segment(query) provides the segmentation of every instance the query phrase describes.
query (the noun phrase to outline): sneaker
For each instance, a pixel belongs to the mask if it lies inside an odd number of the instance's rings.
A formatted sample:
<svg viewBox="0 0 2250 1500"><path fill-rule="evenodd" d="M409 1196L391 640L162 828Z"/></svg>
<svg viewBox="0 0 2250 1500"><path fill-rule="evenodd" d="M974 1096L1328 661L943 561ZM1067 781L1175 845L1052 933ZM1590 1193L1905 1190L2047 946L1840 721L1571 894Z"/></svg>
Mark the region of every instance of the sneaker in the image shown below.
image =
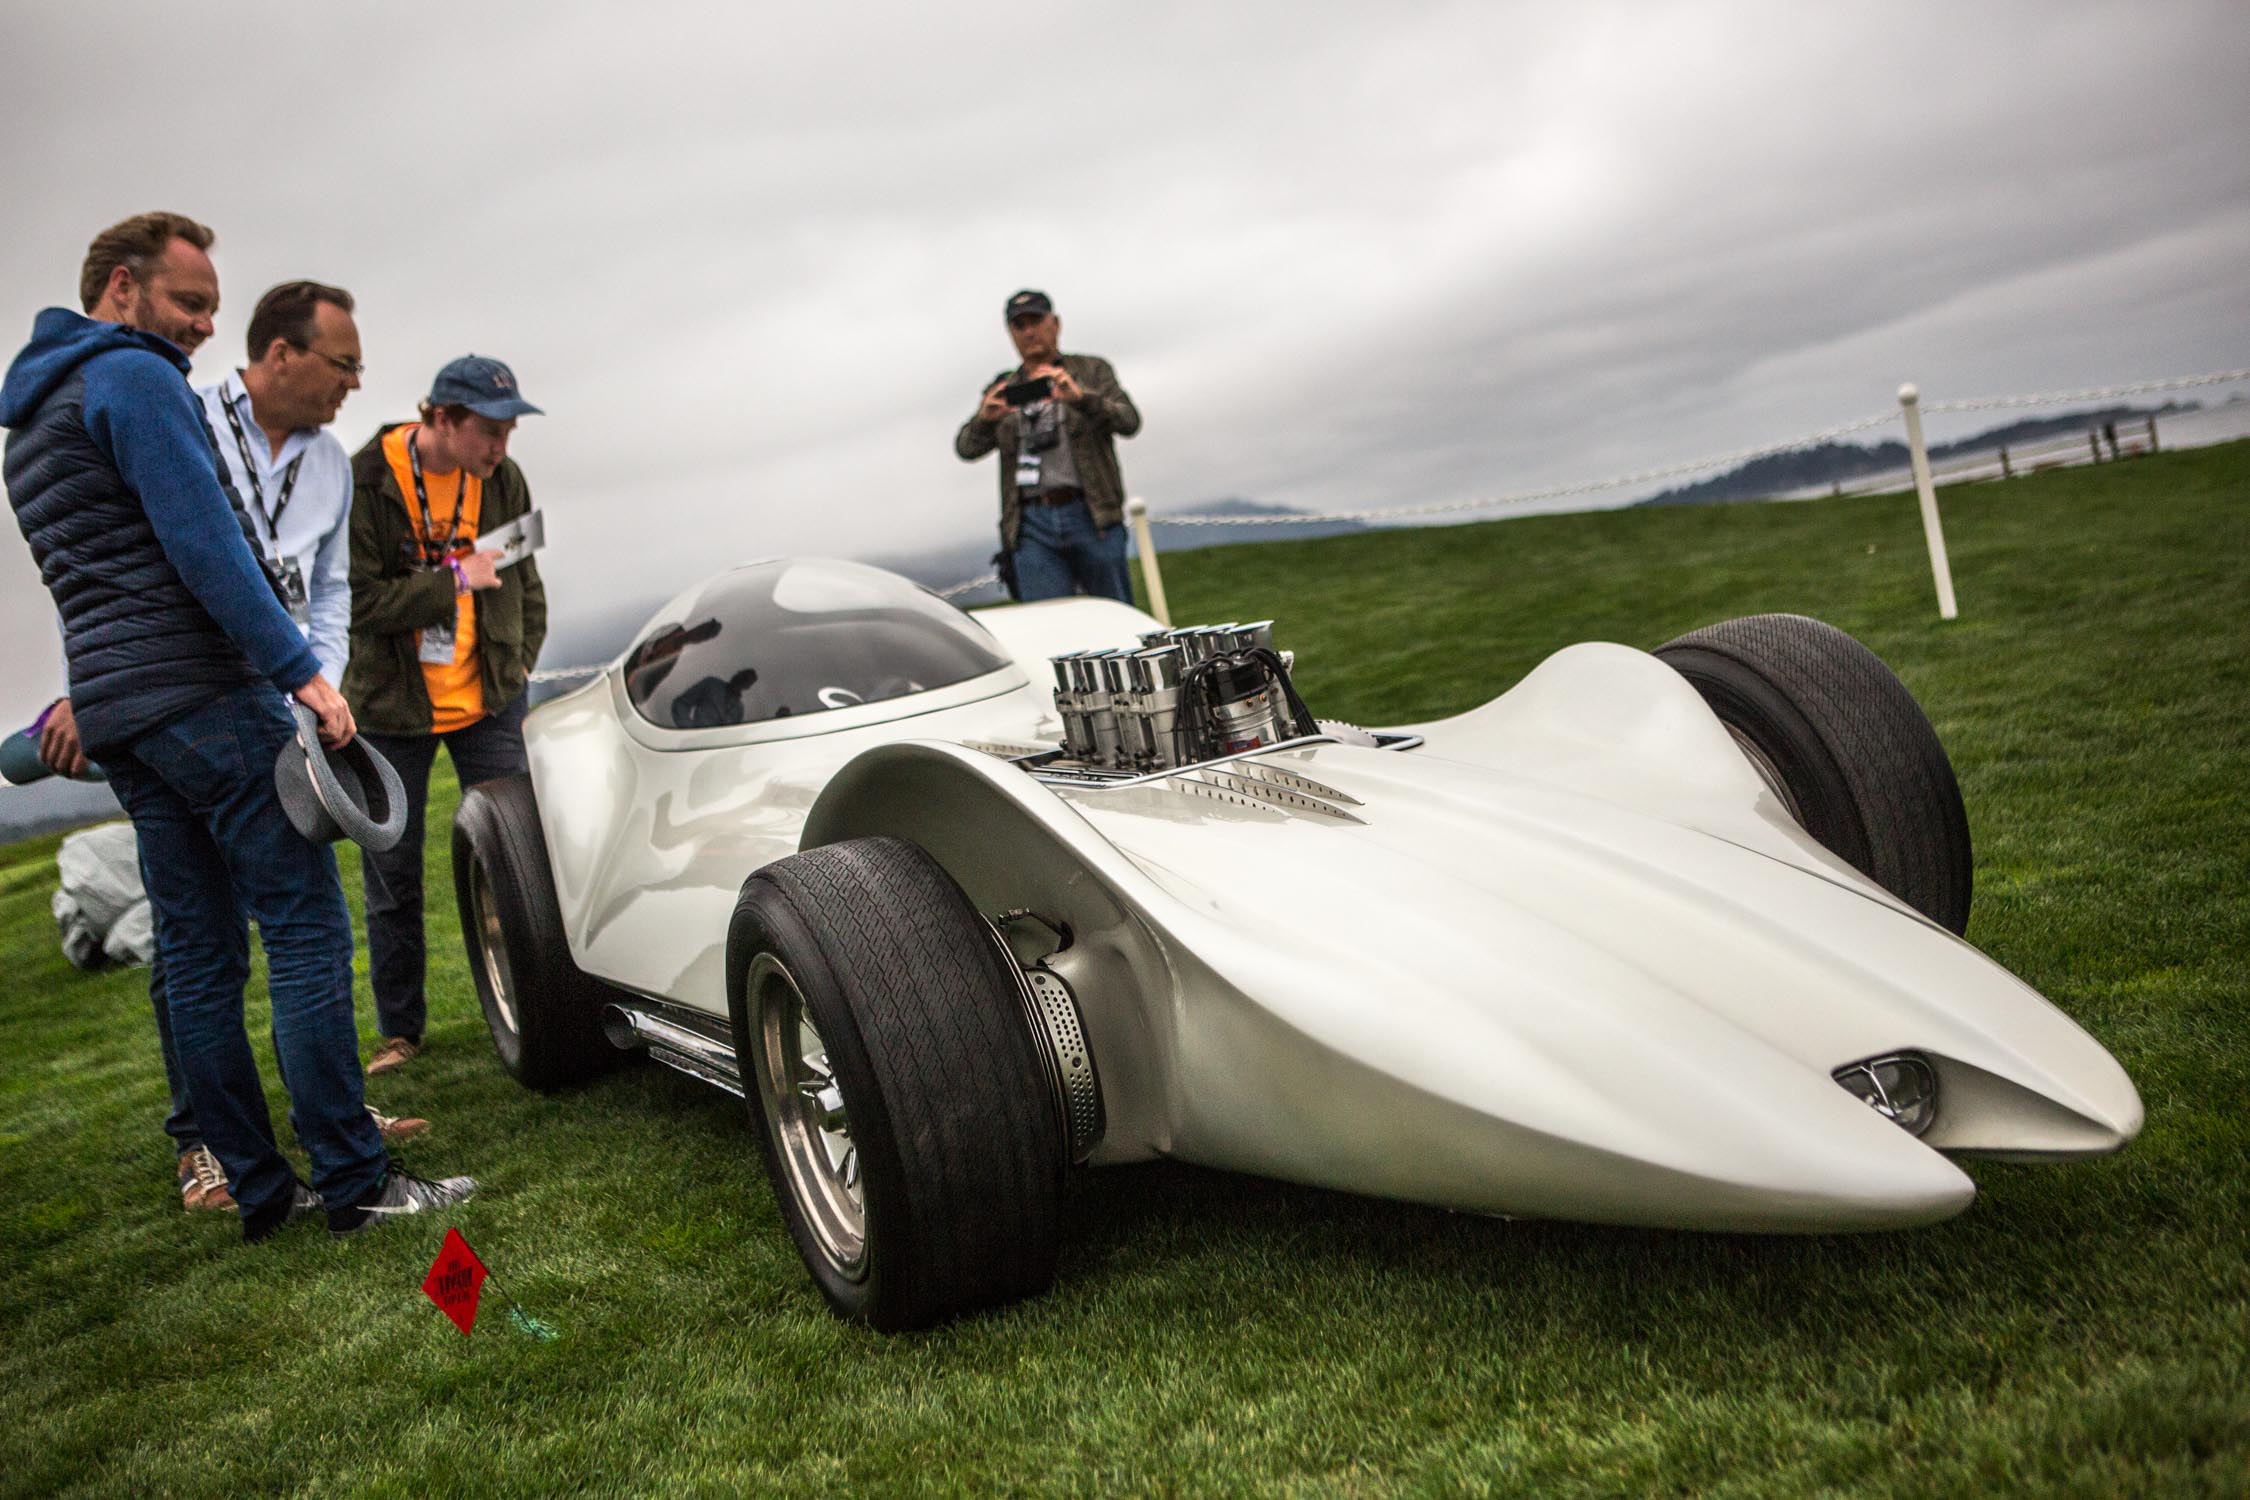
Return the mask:
<svg viewBox="0 0 2250 1500"><path fill-rule="evenodd" d="M369 1105L367 1111L377 1125L383 1141L388 1145L401 1143L419 1136L429 1128L430 1122L426 1119L418 1117L394 1117L385 1115Z"/></svg>
<svg viewBox="0 0 2250 1500"><path fill-rule="evenodd" d="M422 1043L403 1037L385 1037L368 1062L365 1071L369 1077L395 1071L422 1053Z"/></svg>
<svg viewBox="0 0 2250 1500"><path fill-rule="evenodd" d="M236 1204L230 1193L225 1173L207 1146L200 1143L178 1157L178 1180L185 1210L235 1211Z"/></svg>
<svg viewBox="0 0 2250 1500"><path fill-rule="evenodd" d="M392 1167L380 1189L355 1205L328 1211L328 1223L331 1234L339 1237L360 1232L394 1218L452 1207L470 1198L478 1188L474 1179L464 1176L435 1180L424 1179Z"/></svg>
<svg viewBox="0 0 2250 1500"><path fill-rule="evenodd" d="M293 1181L289 1200L284 1207L246 1216L242 1220L242 1232L245 1243L256 1243L271 1237L285 1227L321 1210L325 1206L318 1194L301 1182Z"/></svg>

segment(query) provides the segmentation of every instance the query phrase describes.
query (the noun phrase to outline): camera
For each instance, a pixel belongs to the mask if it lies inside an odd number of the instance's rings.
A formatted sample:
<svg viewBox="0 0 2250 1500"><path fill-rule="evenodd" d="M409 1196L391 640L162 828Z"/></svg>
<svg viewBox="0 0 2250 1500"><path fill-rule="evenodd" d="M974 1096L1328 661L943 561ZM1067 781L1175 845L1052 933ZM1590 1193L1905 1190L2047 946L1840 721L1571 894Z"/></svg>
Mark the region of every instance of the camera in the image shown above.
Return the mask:
<svg viewBox="0 0 2250 1500"><path fill-rule="evenodd" d="M1054 382L1050 375L1011 383L1001 390L1002 399L1010 407L1019 408L1051 398Z"/></svg>

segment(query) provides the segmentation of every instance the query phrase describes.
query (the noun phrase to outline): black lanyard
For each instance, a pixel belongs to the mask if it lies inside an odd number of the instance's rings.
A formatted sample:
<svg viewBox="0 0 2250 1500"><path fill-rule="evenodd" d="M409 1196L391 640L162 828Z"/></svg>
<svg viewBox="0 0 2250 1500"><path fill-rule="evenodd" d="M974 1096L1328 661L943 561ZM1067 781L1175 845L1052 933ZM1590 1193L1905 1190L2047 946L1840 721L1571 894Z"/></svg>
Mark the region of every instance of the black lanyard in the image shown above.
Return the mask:
<svg viewBox="0 0 2250 1500"><path fill-rule="evenodd" d="M465 517L467 474L459 470L455 508L444 544L433 553L435 534L418 449L417 434L410 434L407 441L412 479L421 516L421 534L419 540L425 565L435 567L442 563L459 542L462 523Z"/></svg>
<svg viewBox="0 0 2250 1500"><path fill-rule="evenodd" d="M262 478L233 401L221 389L222 405L252 490L256 513L265 521L269 538L278 554L278 527L289 502L305 455L301 451L284 472L282 484L276 501L270 513L266 511Z"/></svg>

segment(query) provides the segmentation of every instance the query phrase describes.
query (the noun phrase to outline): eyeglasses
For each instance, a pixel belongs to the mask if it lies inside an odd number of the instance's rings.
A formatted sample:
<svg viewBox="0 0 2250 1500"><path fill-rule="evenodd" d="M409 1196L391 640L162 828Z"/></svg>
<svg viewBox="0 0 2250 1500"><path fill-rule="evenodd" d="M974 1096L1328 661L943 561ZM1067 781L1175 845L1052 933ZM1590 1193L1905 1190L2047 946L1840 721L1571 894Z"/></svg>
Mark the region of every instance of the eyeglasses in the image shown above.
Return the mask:
<svg viewBox="0 0 2250 1500"><path fill-rule="evenodd" d="M361 360L335 356L311 349L306 345L289 340L291 347L324 360L347 377L358 378L363 376L367 368Z"/></svg>

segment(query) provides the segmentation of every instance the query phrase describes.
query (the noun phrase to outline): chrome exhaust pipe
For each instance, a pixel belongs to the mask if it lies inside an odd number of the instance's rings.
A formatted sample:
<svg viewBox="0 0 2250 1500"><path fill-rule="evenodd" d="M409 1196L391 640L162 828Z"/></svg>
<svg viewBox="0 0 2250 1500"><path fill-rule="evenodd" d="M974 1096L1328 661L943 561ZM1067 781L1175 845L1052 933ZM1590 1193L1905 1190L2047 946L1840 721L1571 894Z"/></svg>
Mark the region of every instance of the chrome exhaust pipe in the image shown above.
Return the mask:
<svg viewBox="0 0 2250 1500"><path fill-rule="evenodd" d="M739 1097L746 1097L737 1054L730 1045L630 1005L613 1002L602 1009L601 1024L605 1039L621 1050L644 1049L654 1061Z"/></svg>

